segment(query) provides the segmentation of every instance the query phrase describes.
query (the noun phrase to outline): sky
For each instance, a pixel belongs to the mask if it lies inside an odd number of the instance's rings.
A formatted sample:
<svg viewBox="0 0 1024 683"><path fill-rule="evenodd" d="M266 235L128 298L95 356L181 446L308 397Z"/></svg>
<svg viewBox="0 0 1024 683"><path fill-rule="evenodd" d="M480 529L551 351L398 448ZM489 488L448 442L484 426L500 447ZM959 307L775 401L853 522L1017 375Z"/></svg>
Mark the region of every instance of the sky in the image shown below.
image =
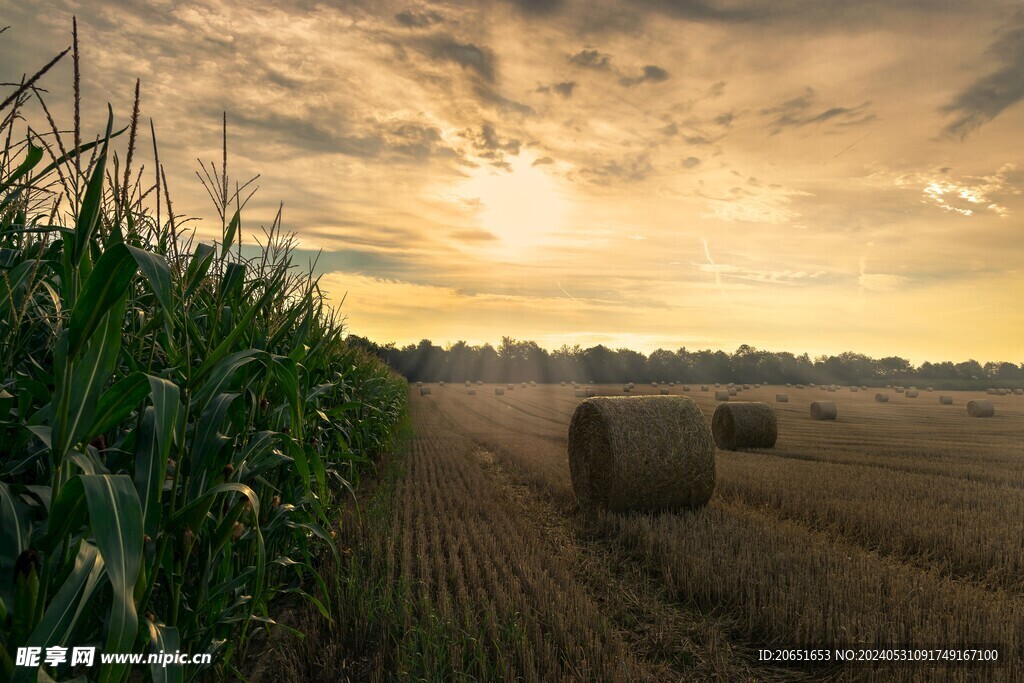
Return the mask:
<svg viewBox="0 0 1024 683"><path fill-rule="evenodd" d="M0 81L18 80L70 43L71 15L80 21L85 125L99 133L110 101L120 122L128 119L135 78L142 81L142 114L154 121L176 211L194 216L199 239L216 239L220 225L195 174L199 160L219 159L221 112L228 112L229 173L239 181L260 173L259 191L242 216L250 235L269 224L283 201L284 227L298 235L300 260L320 254L321 283L346 314L350 332L382 342L497 342L506 335L554 349L563 345L734 350L739 344L815 355L848 351L921 360L1024 360L1024 104L1024 15L1018 3L999 0L869 0L853 3L836 0L533 0L445 3L185 0L0 0ZM57 117L69 112L70 62L45 77Z"/></svg>

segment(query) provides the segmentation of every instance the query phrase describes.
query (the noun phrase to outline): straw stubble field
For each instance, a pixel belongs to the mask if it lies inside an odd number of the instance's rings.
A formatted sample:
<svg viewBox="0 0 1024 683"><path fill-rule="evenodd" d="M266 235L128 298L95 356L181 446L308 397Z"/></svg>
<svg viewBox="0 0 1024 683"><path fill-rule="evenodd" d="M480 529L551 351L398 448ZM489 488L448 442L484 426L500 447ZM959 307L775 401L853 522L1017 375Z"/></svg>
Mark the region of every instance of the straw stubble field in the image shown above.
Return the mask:
<svg viewBox="0 0 1024 683"><path fill-rule="evenodd" d="M968 418L964 404L976 394L954 393L955 405L894 394L890 403L876 403L873 391L833 393L839 414L836 422L811 421L808 407L819 391L789 389L790 402L773 405L778 417L778 441L775 449L717 453L717 487L709 506L697 513L582 515L572 491L566 451L568 422L579 400L570 388L554 385L470 397L461 387L446 387L409 401L416 433L391 532L396 542L394 571L412 586L418 601L480 647L477 672L547 679L571 678L690 679L715 675L723 678L958 679L979 675L979 669L865 668L778 669L757 664L755 650L768 645L867 644L1002 644L1013 661L984 670L984 678L1019 680L1024 673L1020 656L1024 637L1024 466L1020 435L1024 420L1024 397L994 397L995 418ZM737 399L771 402L778 387L745 390ZM689 392L709 421L717 404L710 393ZM611 386L597 388L597 394L622 394ZM661 393L657 388L636 387L635 393Z"/></svg>

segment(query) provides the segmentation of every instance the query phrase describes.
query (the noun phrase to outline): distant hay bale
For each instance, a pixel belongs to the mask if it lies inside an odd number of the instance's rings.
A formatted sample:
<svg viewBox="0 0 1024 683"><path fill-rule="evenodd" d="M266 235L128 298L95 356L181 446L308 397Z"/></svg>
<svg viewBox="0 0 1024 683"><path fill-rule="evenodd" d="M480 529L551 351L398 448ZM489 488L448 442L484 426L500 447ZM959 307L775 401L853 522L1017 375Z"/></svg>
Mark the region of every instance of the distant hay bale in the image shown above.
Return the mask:
<svg viewBox="0 0 1024 683"><path fill-rule="evenodd" d="M467 390L467 394L473 396L471 395L476 395L476 391L474 388L470 388Z"/></svg>
<svg viewBox="0 0 1024 683"><path fill-rule="evenodd" d="M980 399L972 400L967 402L967 412L970 417L991 417L995 415L995 410L994 406L990 400Z"/></svg>
<svg viewBox="0 0 1024 683"><path fill-rule="evenodd" d="M586 390L579 389L575 389L577 390L574 390L574 397L579 398L584 398L588 395Z"/></svg>
<svg viewBox="0 0 1024 683"><path fill-rule="evenodd" d="M875 393L875 402L888 402L890 399L890 395L881 393Z"/></svg>
<svg viewBox="0 0 1024 683"><path fill-rule="evenodd" d="M710 429L698 406L687 397L634 396L636 397L598 398L580 402L570 421L568 437L568 455L573 489L582 507L589 509L604 508L614 512L694 509L707 504L715 486L714 445Z"/></svg>
<svg viewBox="0 0 1024 683"><path fill-rule="evenodd" d="M859 391L858 387L854 386L850 386L849 389L849 390L851 393L855 393Z"/></svg>
<svg viewBox="0 0 1024 683"><path fill-rule="evenodd" d="M833 385L827 387L827 391L832 393L836 392L837 388Z"/></svg>
<svg viewBox="0 0 1024 683"><path fill-rule="evenodd" d="M629 382L628 385L631 389L635 387L635 383L633 382Z"/></svg>
<svg viewBox="0 0 1024 683"><path fill-rule="evenodd" d="M996 395L998 391L994 388L987 388L986 393L990 395Z"/></svg>
<svg viewBox="0 0 1024 683"><path fill-rule="evenodd" d="M560 382L560 386L566 386L566 382L565 381L561 381L563 382Z"/></svg>
<svg viewBox="0 0 1024 683"><path fill-rule="evenodd" d="M776 402L789 402L789 399L788 394L784 393L777 393L776 396Z"/></svg>
<svg viewBox="0 0 1024 683"><path fill-rule="evenodd" d="M901 386L897 386L895 389L896 393L903 393L905 392L905 388Z"/></svg>
<svg viewBox="0 0 1024 683"><path fill-rule="evenodd" d="M905 397L908 398L917 398L919 395L919 391L915 389L910 389L905 392Z"/></svg>
<svg viewBox="0 0 1024 683"><path fill-rule="evenodd" d="M1005 389L998 389L997 391L997 395L1002 396L1008 395L1010 393L1009 390Z"/></svg>
<svg viewBox="0 0 1024 683"><path fill-rule="evenodd" d="M631 390L631 386L629 385L624 385L623 388L623 392L625 393L629 393Z"/></svg>
<svg viewBox="0 0 1024 683"><path fill-rule="evenodd" d="M445 380L444 382L443 380L439 382L439 386L445 386Z"/></svg>
<svg viewBox="0 0 1024 683"><path fill-rule="evenodd" d="M708 392L709 390L709 386L707 385L701 385L700 390L703 392Z"/></svg>
<svg viewBox="0 0 1024 683"><path fill-rule="evenodd" d="M1013 389L1013 394L1016 395L1024 395L1024 389L1020 388L1015 388L1017 389Z"/></svg>
<svg viewBox="0 0 1024 683"><path fill-rule="evenodd" d="M720 388L721 384L716 382L714 386L716 387L714 388Z"/></svg>
<svg viewBox="0 0 1024 683"><path fill-rule="evenodd" d="M815 383L810 383L808 387L815 388L816 384Z"/></svg>
<svg viewBox="0 0 1024 683"><path fill-rule="evenodd" d="M828 387L825 386L825 385L821 385L818 387L820 391L828 391Z"/></svg>
<svg viewBox="0 0 1024 683"><path fill-rule="evenodd" d="M525 388L527 387L527 383L526 382L522 382L521 384L521 388Z"/></svg>
<svg viewBox="0 0 1024 683"><path fill-rule="evenodd" d="M654 381L652 381L651 384L652 387L656 387L658 386L658 382Z"/></svg>
<svg viewBox="0 0 1024 683"><path fill-rule="evenodd" d="M499 387L495 387L494 390L494 394L497 395L504 395L505 392L505 388Z"/></svg>
<svg viewBox="0 0 1024 683"><path fill-rule="evenodd" d="M419 392L421 396L430 395L431 393L431 388L429 387L420 387Z"/></svg>
<svg viewBox="0 0 1024 683"><path fill-rule="evenodd" d="M660 388L659 391L660 395L669 395L669 390L664 388Z"/></svg>
<svg viewBox="0 0 1024 683"><path fill-rule="evenodd" d="M481 380L477 380L477 382L476 382L478 386L481 385L482 385L485 383Z"/></svg>
<svg viewBox="0 0 1024 683"><path fill-rule="evenodd" d="M804 385L802 384L797 384L796 387L799 391L800 390L804 389Z"/></svg>
<svg viewBox="0 0 1024 683"><path fill-rule="evenodd" d="M951 405L955 402L952 396L944 395L940 395L939 399L939 403L945 405Z"/></svg>
<svg viewBox="0 0 1024 683"><path fill-rule="evenodd" d="M776 415L768 404L757 402L720 403L713 414L711 424L714 441L719 448L725 450L735 450L739 448L774 448L777 439L778 429Z"/></svg>
<svg viewBox="0 0 1024 683"><path fill-rule="evenodd" d="M467 387L471 386L471 382L468 380L467 379L464 383L465 386Z"/></svg>
<svg viewBox="0 0 1024 683"><path fill-rule="evenodd" d="M586 397L592 397L596 396L596 390L588 387L589 388L585 389L585 393Z"/></svg>
<svg viewBox="0 0 1024 683"><path fill-rule="evenodd" d="M743 390L748 390L752 387L748 384L743 384L742 387Z"/></svg>
<svg viewBox="0 0 1024 683"><path fill-rule="evenodd" d="M688 392L691 390L689 385L682 385L682 391L687 392Z"/></svg>
<svg viewBox="0 0 1024 683"><path fill-rule="evenodd" d="M716 391L714 396L716 401L729 401L730 399L731 392L727 390L720 390Z"/></svg>
<svg viewBox="0 0 1024 683"><path fill-rule="evenodd" d="M865 385L861 385L860 389L864 391L867 391L868 387Z"/></svg>
<svg viewBox="0 0 1024 683"><path fill-rule="evenodd" d="M530 381L530 386L532 387L536 387L536 381Z"/></svg>
<svg viewBox="0 0 1024 683"><path fill-rule="evenodd" d="M727 392L729 396L736 396L738 393L736 389L734 388L728 388Z"/></svg>
<svg viewBox="0 0 1024 683"><path fill-rule="evenodd" d="M515 387L513 384L509 383L508 385L507 383L505 389L511 391L512 391L516 388Z"/></svg>
<svg viewBox="0 0 1024 683"><path fill-rule="evenodd" d="M837 409L835 403L828 401L815 401L810 404L810 417L814 420L835 420L837 417Z"/></svg>
<svg viewBox="0 0 1024 683"><path fill-rule="evenodd" d="M417 381L416 384L417 387L422 387L423 385L422 381Z"/></svg>
<svg viewBox="0 0 1024 683"><path fill-rule="evenodd" d="M786 387L790 387L790 388L792 387L792 383L786 383Z"/></svg>
<svg viewBox="0 0 1024 683"><path fill-rule="evenodd" d="M932 392L934 391L933 387L929 386L930 387L926 387L926 391L928 392Z"/></svg>

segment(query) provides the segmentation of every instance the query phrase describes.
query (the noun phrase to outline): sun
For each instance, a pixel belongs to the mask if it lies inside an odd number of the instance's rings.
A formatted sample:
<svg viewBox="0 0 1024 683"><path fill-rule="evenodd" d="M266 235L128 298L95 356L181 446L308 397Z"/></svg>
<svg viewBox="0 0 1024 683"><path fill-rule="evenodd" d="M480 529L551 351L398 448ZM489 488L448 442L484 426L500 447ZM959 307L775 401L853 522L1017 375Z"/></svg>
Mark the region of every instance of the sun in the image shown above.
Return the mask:
<svg viewBox="0 0 1024 683"><path fill-rule="evenodd" d="M512 159L507 170L490 167L476 169L468 180L457 188L456 193L461 200L477 207L476 217L480 227L498 238L492 245L505 250L525 251L538 247L565 229L569 205L563 183L558 177L533 164L533 160L524 155Z"/></svg>

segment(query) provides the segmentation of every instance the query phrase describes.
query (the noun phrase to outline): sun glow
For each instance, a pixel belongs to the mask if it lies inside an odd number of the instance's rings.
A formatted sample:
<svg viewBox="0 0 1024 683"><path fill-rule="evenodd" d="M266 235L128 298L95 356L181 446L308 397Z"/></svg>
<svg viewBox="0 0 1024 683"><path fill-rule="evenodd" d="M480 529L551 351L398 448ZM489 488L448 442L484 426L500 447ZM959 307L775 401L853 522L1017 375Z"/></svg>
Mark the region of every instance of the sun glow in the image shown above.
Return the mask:
<svg viewBox="0 0 1024 683"><path fill-rule="evenodd" d="M478 168L455 192L459 200L477 207L476 215L480 228L494 235L498 239L487 244L505 250L526 251L540 246L566 227L569 206L562 183L557 177L532 164L532 159L521 155L510 161L508 170L489 168Z"/></svg>

